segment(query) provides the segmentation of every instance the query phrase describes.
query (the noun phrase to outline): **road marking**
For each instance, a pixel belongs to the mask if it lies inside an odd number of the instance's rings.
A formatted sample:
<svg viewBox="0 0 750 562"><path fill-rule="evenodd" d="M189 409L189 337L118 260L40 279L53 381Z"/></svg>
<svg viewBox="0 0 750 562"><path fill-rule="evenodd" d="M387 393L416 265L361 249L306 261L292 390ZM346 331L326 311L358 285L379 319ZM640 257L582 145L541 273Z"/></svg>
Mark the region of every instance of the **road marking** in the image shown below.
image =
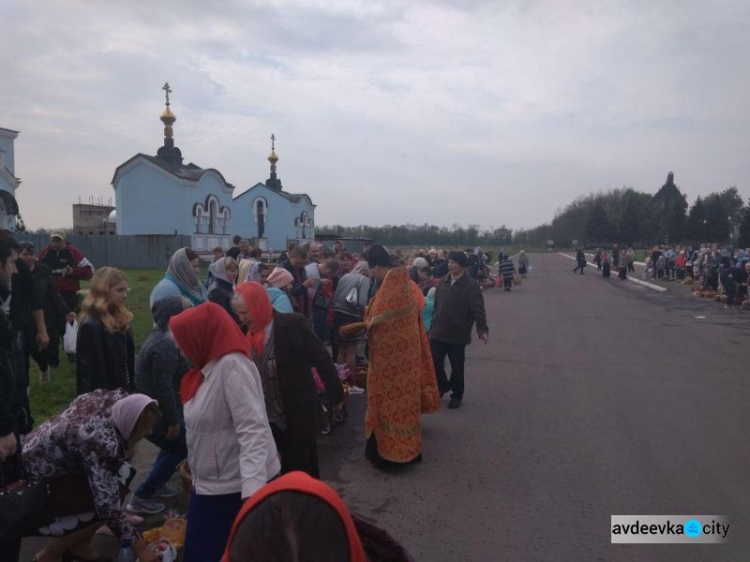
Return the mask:
<svg viewBox="0 0 750 562"><path fill-rule="evenodd" d="M627 276L626 279L632 282L650 289L662 292L668 291L665 287L663 287L637 279L631 276ZM560 255L574 261L577 259L561 252L556 252ZM596 264L587 261L588 266L596 267Z"/></svg>
<svg viewBox="0 0 750 562"><path fill-rule="evenodd" d="M706 316L698 315L699 316L695 316L694 318L699 319L706 319Z"/></svg>

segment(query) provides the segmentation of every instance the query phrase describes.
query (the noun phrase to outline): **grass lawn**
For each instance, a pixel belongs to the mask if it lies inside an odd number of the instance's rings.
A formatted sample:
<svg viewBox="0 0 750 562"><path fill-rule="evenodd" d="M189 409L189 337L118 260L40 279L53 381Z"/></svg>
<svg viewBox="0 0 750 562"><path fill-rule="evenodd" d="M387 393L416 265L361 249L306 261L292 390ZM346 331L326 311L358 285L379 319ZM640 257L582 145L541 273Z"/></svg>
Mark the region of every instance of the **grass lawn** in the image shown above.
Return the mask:
<svg viewBox="0 0 750 562"><path fill-rule="evenodd" d="M75 365L70 363L61 348L60 353L61 359L60 366L53 371L51 382L43 386L39 384L39 371L35 362L31 359L30 378L30 401L32 414L36 425L66 408L75 395ZM133 329L136 347L136 353L149 334L153 323L149 305L149 296L155 284L163 278L164 272L160 270L127 269L122 271L126 273L131 290L127 305L134 315ZM87 288L87 283L83 283L82 288Z"/></svg>

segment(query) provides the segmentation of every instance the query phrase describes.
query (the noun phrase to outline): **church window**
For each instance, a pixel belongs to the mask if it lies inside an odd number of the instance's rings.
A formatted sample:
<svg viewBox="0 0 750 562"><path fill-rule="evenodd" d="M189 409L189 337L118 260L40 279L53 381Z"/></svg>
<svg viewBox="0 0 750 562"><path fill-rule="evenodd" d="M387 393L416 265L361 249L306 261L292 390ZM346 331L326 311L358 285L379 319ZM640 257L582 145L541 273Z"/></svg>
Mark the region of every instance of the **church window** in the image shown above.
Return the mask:
<svg viewBox="0 0 750 562"><path fill-rule="evenodd" d="M257 209L256 211L258 227L258 238L263 238L265 233L265 220L264 205L262 200L257 202Z"/></svg>
<svg viewBox="0 0 750 562"><path fill-rule="evenodd" d="M211 200L209 204L209 230L208 234L216 234L218 229L217 219L218 211L217 212L218 205L216 200Z"/></svg>

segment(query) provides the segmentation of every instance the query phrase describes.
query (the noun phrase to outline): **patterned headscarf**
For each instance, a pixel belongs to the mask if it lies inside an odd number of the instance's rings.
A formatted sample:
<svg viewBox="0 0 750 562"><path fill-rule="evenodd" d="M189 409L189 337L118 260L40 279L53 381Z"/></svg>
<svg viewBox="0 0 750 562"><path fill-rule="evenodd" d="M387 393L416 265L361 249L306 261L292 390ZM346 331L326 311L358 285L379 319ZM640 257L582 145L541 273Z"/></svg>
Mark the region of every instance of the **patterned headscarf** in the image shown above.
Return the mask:
<svg viewBox="0 0 750 562"><path fill-rule="evenodd" d="M181 293L191 301L195 305L203 303L207 300L206 289L201 283L188 258L186 248L181 248L174 253L171 259L165 276L177 285Z"/></svg>

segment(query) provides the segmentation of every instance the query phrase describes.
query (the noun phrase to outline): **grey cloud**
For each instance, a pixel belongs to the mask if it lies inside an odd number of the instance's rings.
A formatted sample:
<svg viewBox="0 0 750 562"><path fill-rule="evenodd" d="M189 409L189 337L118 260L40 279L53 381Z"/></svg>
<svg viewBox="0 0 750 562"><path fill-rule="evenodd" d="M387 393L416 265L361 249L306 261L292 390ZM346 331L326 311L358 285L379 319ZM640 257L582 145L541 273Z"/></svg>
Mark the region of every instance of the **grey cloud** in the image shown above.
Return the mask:
<svg viewBox="0 0 750 562"><path fill-rule="evenodd" d="M14 56L0 59L2 126L21 129L16 155L24 185L19 195L26 220L31 226L54 225L61 207L83 195L112 196L109 182L113 168L137 152L153 152L161 142L162 82L172 84L177 140L187 160L220 169L231 183L245 187L268 176L268 135L279 136L280 174L289 190L309 192L318 205L318 222L422 222L528 226L550 219L557 208L582 193L627 185L656 191L671 168L690 197L736 183L744 196L750 195L750 169L744 149L750 122L747 105L750 5L742 1L633 4L624 0L586 3L452 1L417 2L289 1L279 2L227 2L211 6L195 1L138 2L91 7L89 3L15 2L0 26L0 50L13 49ZM357 193L368 205L352 205L348 194Z"/></svg>

